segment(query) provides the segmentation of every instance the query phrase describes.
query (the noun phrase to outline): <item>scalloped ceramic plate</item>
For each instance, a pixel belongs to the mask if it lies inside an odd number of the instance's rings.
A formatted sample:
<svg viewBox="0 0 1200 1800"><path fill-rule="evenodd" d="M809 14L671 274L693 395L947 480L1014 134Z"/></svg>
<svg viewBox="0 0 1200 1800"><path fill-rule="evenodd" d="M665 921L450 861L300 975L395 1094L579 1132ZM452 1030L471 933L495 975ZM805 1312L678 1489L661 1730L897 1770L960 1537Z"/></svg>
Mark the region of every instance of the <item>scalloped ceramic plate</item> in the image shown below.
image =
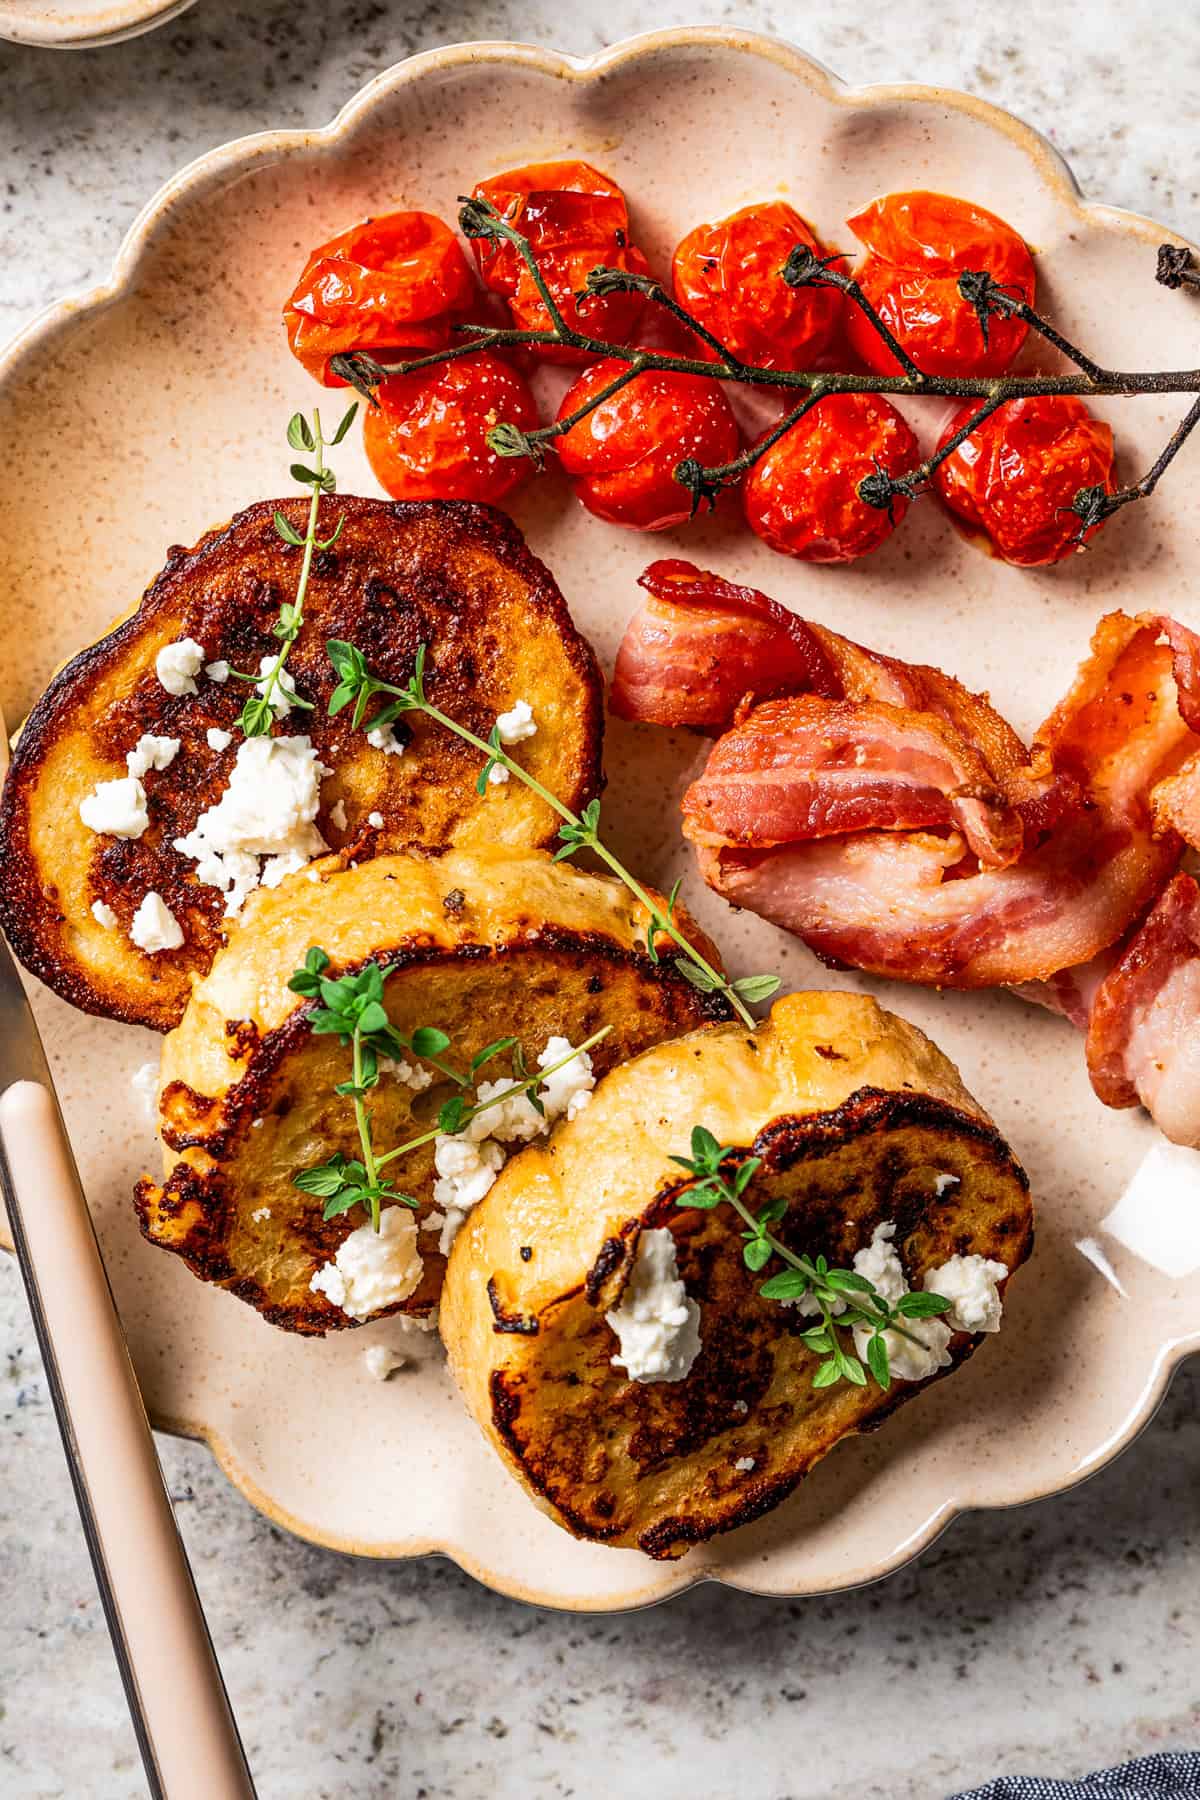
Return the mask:
<svg viewBox="0 0 1200 1800"><path fill-rule="evenodd" d="M73 49L94 48L135 37L177 18L194 4L196 0L41 0L0 0L0 39L32 46Z"/></svg>
<svg viewBox="0 0 1200 1800"><path fill-rule="evenodd" d="M41 318L0 362L0 428L12 504L0 542L0 702L16 721L54 666L132 602L174 541L187 542L246 502L287 490L283 421L318 395L286 350L276 310L309 246L371 210L420 205L453 218L455 196L483 174L524 161L574 152L613 170L629 192L638 238L660 267L685 228L767 195L784 194L833 242L850 210L880 190L924 185L965 193L1009 218L1040 252L1047 308L1070 333L1107 358L1135 367L1152 342L1157 366L1195 362L1196 302L1153 285L1155 227L1081 200L1058 156L1033 132L972 98L914 87L849 90L795 51L765 39L701 30L647 35L585 64L512 44L463 46L418 57L379 77L325 132L261 134L216 151L188 169L148 207L124 246L110 284ZM164 1427L205 1438L232 1480L270 1517L322 1545L384 1557L443 1551L497 1589L550 1604L602 1610L651 1601L707 1576L775 1594L811 1593L871 1579L904 1562L963 1508L1012 1504L1063 1489L1110 1459L1151 1415L1175 1362L1200 1343L1200 1246L1184 1241L1200 1215L1200 1157L1165 1163L1143 1118L1102 1110L1088 1088L1080 1043L1066 1025L1001 996L942 995L890 986L881 997L937 1036L1027 1162L1039 1207L1037 1254L1015 1285L1004 1333L875 1436L845 1445L773 1516L670 1564L575 1542L535 1509L486 1448L454 1397L435 1342L419 1340L412 1365L381 1387L362 1372L366 1344L399 1336L389 1321L319 1343L284 1336L141 1241L127 1197L153 1155L150 1126L130 1079L157 1047L150 1036L83 1018L42 992L36 1003L149 1408ZM931 504L918 508L882 552L848 571L809 569L774 556L733 523L706 520L685 537L652 541L592 521L551 477L521 496L516 515L607 663L635 599L634 577L653 554L689 553L870 644L955 671L1029 731L1063 692L1099 614L1117 603L1167 608L1197 626L1195 516L1181 478L1113 524L1092 552L1051 573L1013 571L968 548ZM678 838L676 800L698 755L695 741L613 724L608 742L608 829L634 866L661 885L684 872L701 917L739 968L779 967L790 985L831 984L800 945L699 890ZM1141 469L1165 440L1172 421L1158 400L1124 402L1118 436L1125 469ZM1101 1225L1138 1170L1169 1250ZM355 444L338 454L343 489L377 492ZM1121 312L1093 304L1101 276L1108 291L1137 297ZM1119 1289L1075 1246L1094 1239Z"/></svg>

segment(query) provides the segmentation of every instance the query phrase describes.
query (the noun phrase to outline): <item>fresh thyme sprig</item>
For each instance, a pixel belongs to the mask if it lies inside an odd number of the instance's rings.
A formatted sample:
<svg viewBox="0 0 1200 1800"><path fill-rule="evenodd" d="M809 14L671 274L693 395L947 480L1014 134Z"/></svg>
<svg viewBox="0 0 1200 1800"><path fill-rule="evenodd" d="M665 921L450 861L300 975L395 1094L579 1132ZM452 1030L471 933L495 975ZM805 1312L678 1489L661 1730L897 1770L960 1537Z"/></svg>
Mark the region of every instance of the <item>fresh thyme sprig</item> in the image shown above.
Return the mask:
<svg viewBox="0 0 1200 1800"><path fill-rule="evenodd" d="M553 1074L602 1041L613 1027L605 1026L548 1066L529 1073L519 1041L511 1036L494 1041L472 1056L465 1075L443 1060L451 1038L437 1027L420 1027L406 1039L389 1020L384 1001L385 983L394 970L372 963L356 973L329 978L330 957L316 945L307 952L304 964L289 980L288 987L304 997L321 999L307 1021L313 1035L332 1035L351 1050L352 1076L334 1087L335 1094L352 1101L359 1142L359 1157L352 1159L337 1151L324 1163L298 1172L292 1178L295 1187L324 1200L323 1218L329 1220L361 1205L378 1233L384 1203L418 1207L418 1200L400 1189L382 1171L399 1158L442 1135L458 1135L480 1114L523 1093L542 1115L545 1106L535 1092ZM435 1127L381 1154L375 1144L372 1120L366 1104L368 1094L378 1086L380 1057L414 1056L431 1065L463 1090L497 1056L510 1051L517 1074L513 1083L485 1100L470 1106L461 1091L442 1103Z"/></svg>
<svg viewBox="0 0 1200 1800"><path fill-rule="evenodd" d="M568 323L555 301L529 239L483 198L462 198L458 220L465 236L509 244L523 261L546 307L549 329L527 330L462 322L453 327L466 340L403 362L382 362L360 351L334 357L332 370L375 405L375 389L387 378L503 346L558 346L626 365L610 382L568 417L529 431L499 420L488 433L489 445L499 456L529 456L539 468L556 439L644 370L668 371L756 387L803 391L804 396L773 430L728 463L710 468L686 458L674 472L692 497L693 512L737 480L812 406L829 394L856 392L980 399L981 405L947 443L910 469L893 473L878 467L859 483L863 503L893 515L897 498L912 500L928 490L935 469L1008 400L1045 395L1112 397L1177 393L1200 395L1200 371L1116 371L1098 364L1027 303L1024 294L1001 285L985 270L964 270L958 278L958 293L974 309L985 348L991 318L1003 314L1017 317L1075 366L1073 372L943 377L921 371L853 278L841 270L842 256L820 257L805 243L796 243L777 275L791 287L836 286L857 309L899 362L899 374L781 369L747 363L730 352L654 278L600 265L590 270L576 300L583 312L589 297L637 290L707 344L714 356L703 358L601 340ZM1081 488L1068 509L1079 519L1077 542L1118 509L1148 496L1200 420L1198 399L1143 479L1111 494L1100 488ZM1158 251L1155 280L1168 289L1200 288L1200 273L1186 247L1165 244Z"/></svg>
<svg viewBox="0 0 1200 1800"><path fill-rule="evenodd" d="M743 1259L747 1268L758 1274L776 1256L787 1266L760 1285L762 1297L788 1303L810 1298L820 1310L820 1321L801 1334L801 1342L822 1359L813 1375L813 1388L825 1388L841 1379L866 1387L869 1374L883 1391L890 1387L891 1375L885 1332L893 1331L912 1340L902 1321L934 1317L952 1305L944 1296L922 1292L907 1292L892 1305L880 1295L872 1282L855 1270L831 1269L825 1256L797 1255L769 1229L787 1214L787 1201L778 1196L763 1203L755 1213L744 1197L763 1160L720 1143L704 1126L693 1127L690 1158L671 1156L693 1179L674 1196L680 1208L710 1209L728 1203L743 1221ZM857 1326L870 1327L866 1370L857 1355L844 1349L837 1334Z"/></svg>
<svg viewBox="0 0 1200 1800"><path fill-rule="evenodd" d="M352 705L353 726L372 730L388 726L405 713L421 713L474 747L484 759L476 784L479 794L486 793L493 768L501 767L540 797L562 821L554 861L566 860L584 849L590 850L648 911L647 951L654 964L660 962L659 937L670 939L680 953L673 960L676 971L702 993L720 993L747 1026L756 1024L748 1005L768 999L781 985L774 975L745 976L732 981L723 976L685 936L674 917L679 885L677 881L664 906L657 903L600 838L600 800L592 799L578 815L505 751L496 726L486 740L442 711L429 699L425 689L426 645L419 646L411 679L400 687L373 676L361 651L344 640L330 640L326 649L339 680L328 702L331 716ZM385 696L384 704L366 721L366 713L373 700Z"/></svg>
<svg viewBox="0 0 1200 1800"><path fill-rule="evenodd" d="M283 603L271 632L282 645L267 673L230 670L234 678L254 685L256 692L246 700L239 718L239 726L246 738L269 735L275 720L277 695L285 695L289 707L309 712L314 705L296 694L293 686L282 686L288 655L300 632L314 553L332 548L344 528L344 515L340 515L331 534L322 540L317 537L321 497L336 492L336 477L324 460L324 450L341 444L356 415L359 402L354 402L343 416L330 440L324 439L319 410L314 409L311 424L300 412L293 415L287 427L287 441L293 449L313 456L313 467L299 462L291 464L291 477L312 492L306 530L302 537L280 509L275 511L273 521L277 534L289 546L302 549L303 553L294 599Z"/></svg>

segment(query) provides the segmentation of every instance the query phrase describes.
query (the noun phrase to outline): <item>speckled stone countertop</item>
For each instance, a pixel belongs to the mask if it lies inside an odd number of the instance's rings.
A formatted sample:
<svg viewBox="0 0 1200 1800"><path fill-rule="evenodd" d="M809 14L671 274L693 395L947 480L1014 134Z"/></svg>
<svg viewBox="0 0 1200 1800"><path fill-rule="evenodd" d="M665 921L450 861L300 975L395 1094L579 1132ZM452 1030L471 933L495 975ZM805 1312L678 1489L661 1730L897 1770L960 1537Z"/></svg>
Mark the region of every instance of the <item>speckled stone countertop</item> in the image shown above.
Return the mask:
<svg viewBox="0 0 1200 1800"><path fill-rule="evenodd" d="M647 1614L586 1619L532 1610L489 1593L441 1561L389 1567L354 1562L294 1542L258 1518L195 1445L163 1441L165 1466L257 1779L265 1800L395 1796L754 1796L756 1800L817 1800L852 1791L863 1800L928 1800L1003 1770L1071 1774L1153 1749L1200 1744L1200 1364L1181 1372L1158 1419L1123 1460L1072 1494L1022 1511L961 1519L922 1560L882 1585L832 1600L785 1605L706 1587ZM520 38L583 53L653 23L730 22L791 36L849 80L942 81L1010 106L1055 139L1088 191L1197 235L1200 144L1192 127L1200 70L1200 34L1182 9L1102 1L983 8L960 0L726 6L711 0L644 9L625 0L567 8L517 0L385 5L322 0L203 0L180 22L125 46L78 55L0 47L0 338L15 331L51 298L102 277L136 210L179 165L224 140L268 125L322 124L370 76L406 54L455 38ZM0 1786L3 1796L123 1800L145 1792L19 1284L7 1261L0 1269Z"/></svg>

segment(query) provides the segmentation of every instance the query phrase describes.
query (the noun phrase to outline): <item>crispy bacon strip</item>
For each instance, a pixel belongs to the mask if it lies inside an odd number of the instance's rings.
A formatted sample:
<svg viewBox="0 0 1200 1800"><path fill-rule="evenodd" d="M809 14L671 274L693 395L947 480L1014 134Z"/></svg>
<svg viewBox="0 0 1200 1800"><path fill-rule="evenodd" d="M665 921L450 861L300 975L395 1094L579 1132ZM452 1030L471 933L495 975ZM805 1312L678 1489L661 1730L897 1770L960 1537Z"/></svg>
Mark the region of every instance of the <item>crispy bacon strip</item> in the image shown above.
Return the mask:
<svg viewBox="0 0 1200 1800"><path fill-rule="evenodd" d="M848 702L805 695L761 703L715 744L702 777L691 787L685 802L686 829L693 842L710 846L755 848L874 830L893 831L958 828L982 865L1004 868L1021 854L1025 832L1020 814L1006 803L986 762L942 718L877 701Z"/></svg>
<svg viewBox="0 0 1200 1800"><path fill-rule="evenodd" d="M1046 724L1030 766L1076 784L1085 802L1060 814L1049 831L1013 863L965 872L960 866L966 843L913 834L852 833L838 838L797 838L769 851L700 843L704 877L733 903L751 908L801 936L823 958L879 974L930 984L975 987L1045 981L1060 971L1089 961L1118 940L1150 906L1178 864L1181 840L1172 829L1155 831L1150 804L1157 783L1180 770L1198 744L1181 713L1172 672L1179 650L1163 640L1160 624L1115 614L1102 621L1072 691ZM691 793L685 799L685 833L694 836Z"/></svg>
<svg viewBox="0 0 1200 1800"><path fill-rule="evenodd" d="M1114 1108L1144 1105L1166 1136L1176 1143L1200 1148L1200 888L1190 875L1180 873L1169 883L1144 924L1133 935L1096 993L1087 1030L1087 1061L1092 1084L1100 1100Z"/></svg>

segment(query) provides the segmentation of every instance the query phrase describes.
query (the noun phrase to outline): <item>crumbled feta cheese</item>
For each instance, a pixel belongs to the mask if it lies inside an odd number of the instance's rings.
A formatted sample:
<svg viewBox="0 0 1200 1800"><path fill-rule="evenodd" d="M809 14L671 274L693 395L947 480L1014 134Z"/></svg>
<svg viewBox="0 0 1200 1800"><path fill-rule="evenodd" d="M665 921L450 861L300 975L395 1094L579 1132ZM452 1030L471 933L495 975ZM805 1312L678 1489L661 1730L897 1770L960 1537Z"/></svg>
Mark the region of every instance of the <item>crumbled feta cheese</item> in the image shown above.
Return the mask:
<svg viewBox="0 0 1200 1800"><path fill-rule="evenodd" d="M881 1298L892 1304L908 1291L908 1284L898 1255L892 1243L896 1229L894 1222L884 1222L875 1229L870 1245L858 1251L854 1258L854 1270L871 1281Z"/></svg>
<svg viewBox="0 0 1200 1800"><path fill-rule="evenodd" d="M699 1332L700 1307L688 1297L678 1274L675 1241L669 1229L655 1229L641 1232L634 1263L619 1306L606 1314L606 1321L619 1338L619 1352L610 1359L614 1367L623 1367L631 1379L647 1382L678 1381L686 1377L701 1348Z"/></svg>
<svg viewBox="0 0 1200 1800"><path fill-rule="evenodd" d="M404 746L395 736L392 726L389 724L368 729L366 736L368 744L386 754L400 756L404 754Z"/></svg>
<svg viewBox="0 0 1200 1800"><path fill-rule="evenodd" d="M143 733L134 749L126 754L127 775L139 780L149 770L165 770L174 760L180 748L181 739Z"/></svg>
<svg viewBox="0 0 1200 1800"><path fill-rule="evenodd" d="M749 1403L743 1399L738 1399L733 1404L733 1411L737 1414L745 1416L749 1411Z"/></svg>
<svg viewBox="0 0 1200 1800"><path fill-rule="evenodd" d="M881 1334L888 1353L890 1371L894 1379L917 1381L927 1379L952 1361L946 1349L953 1332L938 1316L925 1319L904 1319L903 1334L893 1328ZM894 1222L884 1222L876 1228L870 1245L857 1252L854 1259L854 1269L872 1282L880 1296L893 1305L909 1288L899 1257L892 1243L896 1228ZM856 1352L865 1362L873 1329L857 1323L853 1328Z"/></svg>
<svg viewBox="0 0 1200 1800"><path fill-rule="evenodd" d="M233 734L227 730L219 727L208 727L206 734L206 739L209 747L217 752L221 752L228 748L233 741Z"/></svg>
<svg viewBox="0 0 1200 1800"><path fill-rule="evenodd" d="M350 1317L359 1321L408 1297L420 1283L423 1265L417 1245L416 1218L408 1207L394 1206L383 1209L378 1233L369 1220L349 1234L341 1244L333 1261L327 1263L312 1276L309 1290L322 1293Z"/></svg>
<svg viewBox="0 0 1200 1800"><path fill-rule="evenodd" d="M372 811L368 816L368 824L374 829L379 830L383 828L384 824L383 815L377 811Z"/></svg>
<svg viewBox="0 0 1200 1800"><path fill-rule="evenodd" d="M112 907L103 901L98 900L92 903L91 910L93 916L97 923L108 930L116 930L119 923L117 914Z"/></svg>
<svg viewBox="0 0 1200 1800"><path fill-rule="evenodd" d="M926 1273L923 1283L925 1291L943 1296L953 1302L949 1311L940 1315L940 1320L955 1331L994 1333L1000 1330L1003 1303L997 1287L1009 1274L1007 1265L975 1254L954 1256L941 1266Z"/></svg>
<svg viewBox="0 0 1200 1800"><path fill-rule="evenodd" d="M511 1098L501 1101L496 1098L515 1086L513 1077L478 1083L474 1103L489 1108L468 1124L465 1135L478 1142L486 1138L494 1138L504 1143L527 1142L549 1129L549 1117L538 1113L526 1092L513 1094Z"/></svg>
<svg viewBox="0 0 1200 1800"><path fill-rule="evenodd" d="M378 1056L378 1073L390 1075L415 1092L423 1092L431 1086L434 1080L434 1073L419 1064L412 1064L404 1059L394 1059L383 1056Z"/></svg>
<svg viewBox="0 0 1200 1800"><path fill-rule="evenodd" d="M493 785L501 785L508 782L510 778L509 769L498 763L493 763L488 774L488 784Z"/></svg>
<svg viewBox="0 0 1200 1800"><path fill-rule="evenodd" d="M331 810L330 815L330 820L334 827L340 831L347 831L348 823L344 800L339 799Z"/></svg>
<svg viewBox="0 0 1200 1800"><path fill-rule="evenodd" d="M562 1116L572 1120L589 1102L596 1080L590 1055L580 1050L567 1062L547 1076L538 1093L545 1107L547 1115L552 1121ZM538 1058L538 1068L547 1069L571 1053L573 1047L564 1036L552 1036Z"/></svg>
<svg viewBox="0 0 1200 1800"><path fill-rule="evenodd" d="M156 891L152 890L145 895L134 915L130 927L130 937L134 944L148 954L154 954L179 948L184 943L184 934L175 916Z"/></svg>
<svg viewBox="0 0 1200 1800"><path fill-rule="evenodd" d="M392 1373L406 1366L408 1359L387 1345L371 1345L363 1352L363 1360L367 1373L374 1379L381 1382L387 1381Z"/></svg>
<svg viewBox="0 0 1200 1800"><path fill-rule="evenodd" d="M157 1061L146 1061L136 1069L131 1079L131 1085L137 1097L143 1113L147 1118L153 1120L157 1111L157 1099L160 1076L160 1067Z"/></svg>
<svg viewBox="0 0 1200 1800"><path fill-rule="evenodd" d="M98 783L93 792L79 804L79 817L94 832L128 839L140 838L149 823L145 792L140 781L132 775Z"/></svg>
<svg viewBox="0 0 1200 1800"><path fill-rule="evenodd" d="M204 672L207 678L216 684L221 685L228 681L231 670L228 660L218 659L204 666Z"/></svg>
<svg viewBox="0 0 1200 1800"><path fill-rule="evenodd" d="M505 1160L504 1152L500 1145L489 1140L481 1143L472 1142L466 1135L456 1136L439 1134L435 1140L434 1160L437 1177L433 1191L434 1204L445 1215L436 1221L441 1233L439 1247L443 1254L447 1254L468 1211L484 1197L494 1183ZM424 1224L425 1230L434 1228L430 1217Z"/></svg>
<svg viewBox="0 0 1200 1800"><path fill-rule="evenodd" d="M261 698L267 698L268 689L271 689L270 705L275 717L281 719L287 717L293 709L292 703L296 695L295 681L285 667L280 667L272 688L271 677L278 659L278 653L265 655L260 659L259 672L261 678L255 685L255 691Z"/></svg>
<svg viewBox="0 0 1200 1800"><path fill-rule="evenodd" d="M936 1197L941 1198L946 1192L960 1184L960 1177L951 1173L940 1173L935 1177L934 1189Z"/></svg>
<svg viewBox="0 0 1200 1800"><path fill-rule="evenodd" d="M746 1473L752 1471L756 1465L756 1458L749 1456L743 1456L736 1459L733 1466L737 1472Z"/></svg>
<svg viewBox="0 0 1200 1800"><path fill-rule="evenodd" d="M193 638L187 637L164 646L157 654L155 666L157 678L164 689L173 696L195 695L198 691L194 677L204 663L204 650Z"/></svg>
<svg viewBox="0 0 1200 1800"><path fill-rule="evenodd" d="M261 882L272 887L328 848L314 823L320 804L320 779L331 771L320 762L308 736L274 738L258 737L244 740L239 746L229 784L220 800L198 818L191 834L174 842L174 849L195 861L198 881L226 893L225 914L236 915L250 891ZM260 872L259 856L273 859Z"/></svg>
<svg viewBox="0 0 1200 1800"><path fill-rule="evenodd" d="M265 1205L253 1210L250 1216L253 1222L260 1223L265 1221L271 1217L271 1208Z"/></svg>
<svg viewBox="0 0 1200 1800"><path fill-rule="evenodd" d="M518 700L510 711L499 714L496 720L496 727L501 744L508 746L522 742L534 736L538 728L532 714L532 709L526 701Z"/></svg>

